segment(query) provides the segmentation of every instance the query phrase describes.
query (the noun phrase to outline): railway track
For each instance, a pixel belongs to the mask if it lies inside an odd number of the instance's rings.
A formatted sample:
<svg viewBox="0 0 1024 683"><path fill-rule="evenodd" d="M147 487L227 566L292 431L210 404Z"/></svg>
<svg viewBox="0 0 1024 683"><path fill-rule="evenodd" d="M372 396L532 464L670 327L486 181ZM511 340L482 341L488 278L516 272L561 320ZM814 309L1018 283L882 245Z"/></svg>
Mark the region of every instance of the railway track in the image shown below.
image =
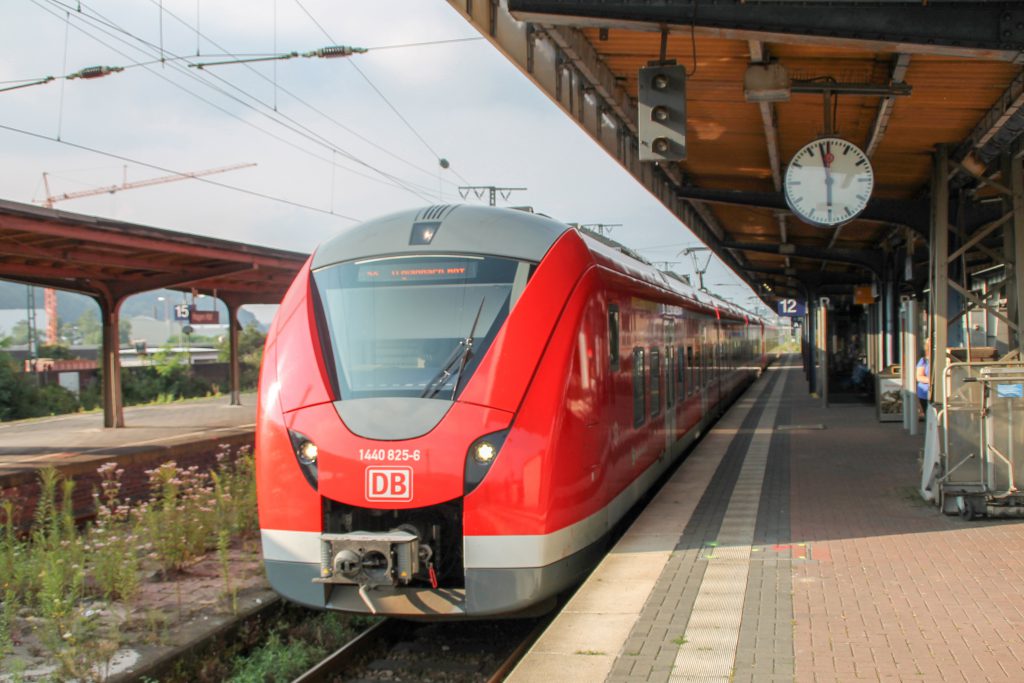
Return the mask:
<svg viewBox="0 0 1024 683"><path fill-rule="evenodd" d="M423 623L389 619L378 623L330 655L297 679L293 683L368 683L374 681L396 681L422 683L488 683L501 681L540 634L556 612L539 618L516 620Z"/></svg>

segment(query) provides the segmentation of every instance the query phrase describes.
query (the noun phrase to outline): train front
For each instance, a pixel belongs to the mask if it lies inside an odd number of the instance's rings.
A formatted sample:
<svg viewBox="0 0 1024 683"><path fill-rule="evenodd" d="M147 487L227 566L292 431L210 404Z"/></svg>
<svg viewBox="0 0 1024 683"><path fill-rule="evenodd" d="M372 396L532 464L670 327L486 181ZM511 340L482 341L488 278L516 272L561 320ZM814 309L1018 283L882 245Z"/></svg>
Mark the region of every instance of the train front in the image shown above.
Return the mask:
<svg viewBox="0 0 1024 683"><path fill-rule="evenodd" d="M289 599L315 607L386 614L447 617L508 613L528 607L537 597L536 586L525 586L515 572L467 569L464 544L464 502L500 459L517 409L550 332L540 329L508 333L509 315L518 315L520 329L537 316L519 308L538 263L567 229L559 223L521 212L465 206L441 206L396 214L351 228L318 248L287 293L268 336L261 373L256 452L259 513L266 570L273 588ZM536 293L534 307L548 305Z"/></svg>

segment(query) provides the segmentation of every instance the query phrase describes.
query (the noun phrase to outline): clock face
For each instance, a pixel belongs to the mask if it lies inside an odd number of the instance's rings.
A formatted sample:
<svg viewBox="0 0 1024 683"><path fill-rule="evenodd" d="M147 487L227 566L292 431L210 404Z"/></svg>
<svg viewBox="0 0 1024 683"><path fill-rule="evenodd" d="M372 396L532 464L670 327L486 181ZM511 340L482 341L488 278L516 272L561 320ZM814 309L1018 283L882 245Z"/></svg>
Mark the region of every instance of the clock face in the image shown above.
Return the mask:
<svg viewBox="0 0 1024 683"><path fill-rule="evenodd" d="M835 226L853 219L864 210L872 193L874 178L871 163L862 150L854 144L838 137L824 137L813 141L801 148L793 157L786 171L784 182L784 194L790 209L801 219L814 225Z"/></svg>

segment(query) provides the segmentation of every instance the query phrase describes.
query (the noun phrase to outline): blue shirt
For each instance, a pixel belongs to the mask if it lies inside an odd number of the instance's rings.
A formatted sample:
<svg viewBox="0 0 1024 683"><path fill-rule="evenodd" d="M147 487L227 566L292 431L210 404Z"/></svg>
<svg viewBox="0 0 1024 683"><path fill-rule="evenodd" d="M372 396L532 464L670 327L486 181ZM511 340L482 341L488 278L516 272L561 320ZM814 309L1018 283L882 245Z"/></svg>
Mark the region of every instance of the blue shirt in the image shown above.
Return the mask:
<svg viewBox="0 0 1024 683"><path fill-rule="evenodd" d="M916 389L917 398L927 399L928 397L929 382L917 382ZM930 377L930 372L929 363L927 357L922 357L918 362L916 368L924 368L924 375Z"/></svg>

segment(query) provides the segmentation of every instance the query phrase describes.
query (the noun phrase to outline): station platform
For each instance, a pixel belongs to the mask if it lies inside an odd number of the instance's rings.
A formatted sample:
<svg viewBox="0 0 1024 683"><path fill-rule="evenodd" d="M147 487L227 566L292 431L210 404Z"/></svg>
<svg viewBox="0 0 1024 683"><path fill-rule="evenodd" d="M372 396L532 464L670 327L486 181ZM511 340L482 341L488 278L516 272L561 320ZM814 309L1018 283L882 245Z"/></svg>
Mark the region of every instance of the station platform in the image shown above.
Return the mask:
<svg viewBox="0 0 1024 683"><path fill-rule="evenodd" d="M899 423L878 423L872 405L842 404L825 408L809 394L798 356L777 362L743 395L704 438L507 678L510 682L631 681L657 682L708 681L759 683L767 681L1024 681L1024 523L1018 520L964 520L943 515L918 497L920 437L907 436Z"/></svg>
<svg viewBox="0 0 1024 683"><path fill-rule="evenodd" d="M98 480L96 469L104 463L114 461L125 468L125 493L142 495L146 482L144 471L172 459L181 465L211 462L217 453L226 449L234 451L254 443L256 393L241 395L242 406L231 406L228 396L197 399L165 404L130 407L124 409L126 427L116 429L104 429L102 412L82 413L0 423L0 499L14 499L18 513L31 517L38 488L38 470L54 466L64 477L76 479L75 512L86 512L92 509L91 488Z"/></svg>

